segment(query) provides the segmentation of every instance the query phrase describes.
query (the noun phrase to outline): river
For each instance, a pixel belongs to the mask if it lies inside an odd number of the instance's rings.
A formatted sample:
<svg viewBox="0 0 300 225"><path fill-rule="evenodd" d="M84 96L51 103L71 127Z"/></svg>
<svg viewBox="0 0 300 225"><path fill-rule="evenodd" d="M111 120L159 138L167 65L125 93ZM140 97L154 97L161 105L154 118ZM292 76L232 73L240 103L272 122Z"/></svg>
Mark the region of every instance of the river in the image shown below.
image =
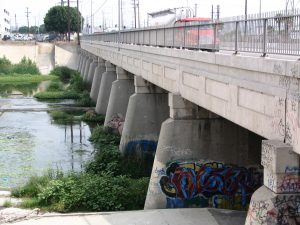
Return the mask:
<svg viewBox="0 0 300 225"><path fill-rule="evenodd" d="M80 171L85 163L91 156L94 150L92 145L88 140L91 134L91 130L88 124L81 121L71 124L57 124L51 117L48 111L55 107L58 111L61 105L69 105L73 103L70 100L57 103L40 102L31 96L43 88L43 83L41 84L24 90L24 85L21 90L10 87L6 90L4 85L0 89L0 189L9 189L25 183L31 175L39 175L46 172L50 169L54 170L71 171Z"/></svg>

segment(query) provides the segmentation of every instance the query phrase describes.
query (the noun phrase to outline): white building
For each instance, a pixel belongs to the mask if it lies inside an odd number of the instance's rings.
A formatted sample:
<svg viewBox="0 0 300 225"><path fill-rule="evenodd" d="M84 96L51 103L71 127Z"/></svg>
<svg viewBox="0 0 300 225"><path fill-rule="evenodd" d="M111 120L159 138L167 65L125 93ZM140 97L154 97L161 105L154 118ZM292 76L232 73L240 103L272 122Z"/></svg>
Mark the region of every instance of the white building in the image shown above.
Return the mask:
<svg viewBox="0 0 300 225"><path fill-rule="evenodd" d="M2 39L4 35L9 34L10 34L10 13L4 8L0 7L0 38Z"/></svg>

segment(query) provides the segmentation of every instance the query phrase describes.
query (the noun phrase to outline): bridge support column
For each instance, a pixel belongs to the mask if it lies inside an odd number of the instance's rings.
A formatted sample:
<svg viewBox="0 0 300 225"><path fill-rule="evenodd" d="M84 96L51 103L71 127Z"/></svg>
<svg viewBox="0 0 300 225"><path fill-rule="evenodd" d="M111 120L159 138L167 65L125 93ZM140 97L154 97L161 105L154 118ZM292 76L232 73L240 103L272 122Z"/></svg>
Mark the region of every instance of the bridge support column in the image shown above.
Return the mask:
<svg viewBox="0 0 300 225"><path fill-rule="evenodd" d="M253 194L247 216L246 225L258 225L281 224L289 224L293 225L300 224L300 178L299 174L300 170L299 159L300 159L299 155L294 152L292 147L279 141L269 140L264 140L262 146L262 156L261 163L264 168L264 185Z"/></svg>
<svg viewBox="0 0 300 225"><path fill-rule="evenodd" d="M105 119L104 126L109 127L115 132L122 133L123 126L125 119L128 104L130 96L135 93L134 79L133 81L134 75L130 74L126 71L120 67L116 67L117 75L117 80L113 82L110 94L108 106Z"/></svg>
<svg viewBox="0 0 300 225"><path fill-rule="evenodd" d="M100 87L97 100L96 108L95 110L98 114L105 115L106 113L110 95L112 84L117 78L116 69L114 65L107 61L105 63L106 71L102 75Z"/></svg>
<svg viewBox="0 0 300 225"><path fill-rule="evenodd" d="M92 85L93 78L94 76L95 70L98 64L98 60L96 56L93 56L92 59L92 63L90 65L88 73L86 77L84 78L86 79L85 82L86 82L91 85Z"/></svg>
<svg viewBox="0 0 300 225"><path fill-rule="evenodd" d="M79 73L81 68L83 57L83 55L82 50L79 50L78 54L79 52L79 57L77 70Z"/></svg>
<svg viewBox="0 0 300 225"><path fill-rule="evenodd" d="M93 62L93 58L91 54L89 54L86 61L84 70L83 75L83 77L82 77L85 82L86 82L88 74L89 69L92 62Z"/></svg>
<svg viewBox="0 0 300 225"><path fill-rule="evenodd" d="M238 209L246 209L250 199L251 190L260 187L262 183L262 171L258 171L257 167L249 168L248 165L258 165L260 157L260 146L252 146L252 142L259 142L255 135L240 127L180 97L179 95L169 94L170 117L162 124L145 205L145 209L170 208L197 207L208 207Z"/></svg>
<svg viewBox="0 0 300 225"><path fill-rule="evenodd" d="M140 158L145 160L145 162L152 166L154 156L160 131L161 124L168 116L169 111L168 106L168 97L164 90L146 81L139 76L135 76L134 80L135 86L135 94L132 95L129 100L126 116L123 130L120 145L120 151L125 155L135 155Z"/></svg>
<svg viewBox="0 0 300 225"><path fill-rule="evenodd" d="M99 57L98 60L98 64L95 70L94 77L93 75L93 80L90 95L91 99L95 102L97 102L97 100L99 92L102 76L102 74L106 71L105 62L102 58Z"/></svg>
<svg viewBox="0 0 300 225"><path fill-rule="evenodd" d="M83 78L86 65L86 62L88 58L87 54L84 52L83 53L83 54L82 58L83 56L82 63L80 70L80 76Z"/></svg>

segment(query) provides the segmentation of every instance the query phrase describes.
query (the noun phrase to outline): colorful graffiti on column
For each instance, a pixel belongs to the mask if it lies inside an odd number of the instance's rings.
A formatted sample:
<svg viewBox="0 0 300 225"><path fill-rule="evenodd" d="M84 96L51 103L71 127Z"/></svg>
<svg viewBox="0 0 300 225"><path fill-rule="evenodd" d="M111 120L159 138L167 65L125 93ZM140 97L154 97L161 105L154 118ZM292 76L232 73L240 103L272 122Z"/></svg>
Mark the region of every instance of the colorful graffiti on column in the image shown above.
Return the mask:
<svg viewBox="0 0 300 225"><path fill-rule="evenodd" d="M173 162L166 168L166 174L160 177L159 184L162 191L167 197L167 208L192 207L209 207L235 209L246 209L248 206L253 192L262 185L262 172L255 168L247 168L227 165L217 162L200 163L196 162L188 163L181 163Z"/></svg>

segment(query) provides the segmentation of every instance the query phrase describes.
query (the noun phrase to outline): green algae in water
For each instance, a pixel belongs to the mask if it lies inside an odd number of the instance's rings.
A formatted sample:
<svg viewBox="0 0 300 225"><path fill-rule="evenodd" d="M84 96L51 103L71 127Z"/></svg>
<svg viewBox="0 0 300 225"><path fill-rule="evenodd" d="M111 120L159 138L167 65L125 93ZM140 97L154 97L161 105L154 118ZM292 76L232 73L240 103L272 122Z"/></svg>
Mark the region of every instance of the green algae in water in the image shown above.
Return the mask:
<svg viewBox="0 0 300 225"><path fill-rule="evenodd" d="M1 132L0 141L0 188L6 188L10 186L16 186L19 182L23 182L24 180L23 178L31 175L33 171L31 166L33 158L32 153L34 147L33 136L27 131L23 129L19 129L8 127L0 127L0 134ZM12 157L8 157L8 155L12 155Z"/></svg>

